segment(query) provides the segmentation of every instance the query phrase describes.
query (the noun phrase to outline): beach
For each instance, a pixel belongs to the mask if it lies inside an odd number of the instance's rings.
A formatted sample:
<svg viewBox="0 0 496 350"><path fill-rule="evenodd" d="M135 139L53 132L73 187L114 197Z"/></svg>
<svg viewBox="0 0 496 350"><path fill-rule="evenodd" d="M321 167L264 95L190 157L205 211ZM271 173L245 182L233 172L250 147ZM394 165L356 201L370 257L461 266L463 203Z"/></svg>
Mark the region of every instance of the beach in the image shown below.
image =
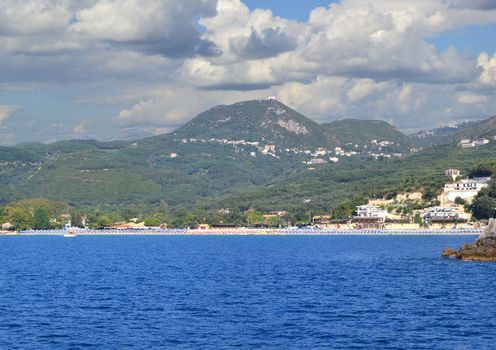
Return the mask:
<svg viewBox="0 0 496 350"><path fill-rule="evenodd" d="M314 235L323 236L428 236L432 236L455 235L459 236L474 235L480 235L483 229L419 229L415 230L381 229L372 230L360 229L347 229L337 230L315 229L251 229L247 228L233 229L211 229L207 230L185 229L151 229L105 230L90 230L82 229L69 231L65 230L34 230L24 231L17 233L8 233L8 235L35 236L63 236L70 232L77 236L148 236L175 235L186 236L190 235L197 236L253 236L269 235L284 236L310 236Z"/></svg>

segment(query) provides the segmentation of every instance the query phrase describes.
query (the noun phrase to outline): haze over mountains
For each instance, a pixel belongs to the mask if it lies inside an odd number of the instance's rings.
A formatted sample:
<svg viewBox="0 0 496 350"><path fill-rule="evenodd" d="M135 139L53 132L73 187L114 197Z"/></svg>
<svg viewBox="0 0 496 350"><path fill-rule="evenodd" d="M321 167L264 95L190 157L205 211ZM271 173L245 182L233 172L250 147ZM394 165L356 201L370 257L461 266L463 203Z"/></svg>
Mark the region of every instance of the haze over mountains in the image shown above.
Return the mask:
<svg viewBox="0 0 496 350"><path fill-rule="evenodd" d="M125 205L165 203L171 207L208 205L214 207L226 200L225 205L236 206L259 205L277 200L286 201L285 205L302 205L301 199L294 203L281 196L293 192L308 197L318 208L327 208L337 201L375 184L380 180L388 186L402 180L398 173L429 174L433 171L441 171L444 166L468 166L479 159L490 156L495 144L475 150L460 150L456 143L464 137L476 138L496 135L495 118L446 131L435 131L427 137L409 137L384 121L343 120L321 125L274 99L264 99L219 106L202 113L185 125L172 133L131 141L100 142L92 140L61 141L51 144L26 143L13 147L0 147L0 203L35 197L66 201L74 205ZM418 146L427 147L437 144L437 148L418 153ZM396 180L384 179L387 174Z"/></svg>

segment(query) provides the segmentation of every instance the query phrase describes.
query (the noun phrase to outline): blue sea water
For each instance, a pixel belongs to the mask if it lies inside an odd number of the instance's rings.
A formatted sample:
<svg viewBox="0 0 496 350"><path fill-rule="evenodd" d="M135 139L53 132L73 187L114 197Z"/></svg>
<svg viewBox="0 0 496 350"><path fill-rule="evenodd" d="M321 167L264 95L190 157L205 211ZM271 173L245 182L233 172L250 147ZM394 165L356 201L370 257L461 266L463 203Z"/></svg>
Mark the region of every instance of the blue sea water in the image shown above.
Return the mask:
<svg viewBox="0 0 496 350"><path fill-rule="evenodd" d="M0 349L341 349L496 349L496 263L470 263L441 259L442 248L473 241L475 237L239 237L102 237L65 238L56 237L0 237Z"/></svg>

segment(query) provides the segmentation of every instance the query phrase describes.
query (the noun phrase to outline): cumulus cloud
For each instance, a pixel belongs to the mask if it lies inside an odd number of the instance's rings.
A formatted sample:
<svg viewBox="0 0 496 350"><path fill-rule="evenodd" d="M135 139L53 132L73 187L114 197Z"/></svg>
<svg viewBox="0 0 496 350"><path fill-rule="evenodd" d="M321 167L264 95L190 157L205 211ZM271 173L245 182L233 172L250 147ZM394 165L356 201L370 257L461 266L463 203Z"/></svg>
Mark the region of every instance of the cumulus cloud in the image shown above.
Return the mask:
<svg viewBox="0 0 496 350"><path fill-rule="evenodd" d="M370 79L359 79L347 93L348 99L351 101L357 101L362 99L366 97L376 90L381 90L385 87L385 83L377 83Z"/></svg>
<svg viewBox="0 0 496 350"><path fill-rule="evenodd" d="M296 40L280 30L268 28L259 33L253 30L249 37L238 37L230 39L230 45L233 52L242 57L257 59L258 58L264 58L276 56L281 53L295 49L297 45Z"/></svg>
<svg viewBox="0 0 496 350"><path fill-rule="evenodd" d="M59 32L66 27L71 17L71 13L67 5L64 1L39 0L26 0L22 1L12 0L0 0L0 35L32 35L51 34Z"/></svg>
<svg viewBox="0 0 496 350"><path fill-rule="evenodd" d="M220 53L211 42L202 38L198 29L195 25L198 16L208 17L215 14L216 4L215 0L184 0L180 1L172 0L103 0L97 2L90 7L77 12L70 30L81 35L84 39L101 41L109 43L130 46L146 52L161 54L172 57L178 57L189 56L193 54L212 55Z"/></svg>
<svg viewBox="0 0 496 350"><path fill-rule="evenodd" d="M462 10L454 10L441 1L396 2L392 1L373 2L362 0L344 0L327 8L318 8L312 11L308 23L300 23L276 17L268 10L251 11L239 0L220 0L217 7L217 15L201 21L206 29L205 36L223 51L223 55L212 59L206 58L189 60L180 68L178 76L201 87L248 86L258 89L263 84L279 85L292 81L307 82L319 75L340 76L377 80L398 79L411 82L442 83L466 83L472 81L478 73L474 58L451 47L441 53L426 39L454 28L453 18L458 18L460 26L468 23ZM496 13L483 14L488 11L479 11L481 16L472 13L471 18L482 18L483 22L496 21Z"/></svg>
<svg viewBox="0 0 496 350"><path fill-rule="evenodd" d="M20 108L19 106L11 105L0 105L0 125L2 125L6 120L10 118L11 115L21 109Z"/></svg>
<svg viewBox="0 0 496 350"><path fill-rule="evenodd" d="M487 0L433 0L399 1L344 0L312 10L307 21L301 22L276 16L268 9L251 10L240 0L0 0L0 89L51 90L76 103L111 106L115 112L113 122L122 127L138 125L170 129L179 126L199 112L214 105L273 95L320 122L346 117L391 120L400 127L413 128L470 116L492 115L496 106L496 56L493 52L472 54L452 47L441 50L431 43L431 38L465 27L496 23L496 4ZM73 121L70 131L83 136L82 121ZM4 120L11 114L0 110Z"/></svg>
<svg viewBox="0 0 496 350"><path fill-rule="evenodd" d="M488 54L484 52L479 55L477 62L477 67L481 68L482 71L478 79L478 83L483 86L492 87L496 87L496 54L491 58Z"/></svg>

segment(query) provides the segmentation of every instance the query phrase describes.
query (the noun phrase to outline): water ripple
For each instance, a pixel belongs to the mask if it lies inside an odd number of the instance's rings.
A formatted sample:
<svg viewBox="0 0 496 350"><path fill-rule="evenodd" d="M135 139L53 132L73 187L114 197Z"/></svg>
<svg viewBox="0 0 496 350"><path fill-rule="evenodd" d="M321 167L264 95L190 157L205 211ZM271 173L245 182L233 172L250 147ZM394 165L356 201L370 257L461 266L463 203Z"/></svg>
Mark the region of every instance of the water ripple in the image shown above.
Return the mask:
<svg viewBox="0 0 496 350"><path fill-rule="evenodd" d="M55 237L0 237L0 349L267 349L493 349L496 342L496 301L494 297L496 264L464 263L438 258L444 246L458 246L469 237L280 237L81 237L71 240Z"/></svg>

